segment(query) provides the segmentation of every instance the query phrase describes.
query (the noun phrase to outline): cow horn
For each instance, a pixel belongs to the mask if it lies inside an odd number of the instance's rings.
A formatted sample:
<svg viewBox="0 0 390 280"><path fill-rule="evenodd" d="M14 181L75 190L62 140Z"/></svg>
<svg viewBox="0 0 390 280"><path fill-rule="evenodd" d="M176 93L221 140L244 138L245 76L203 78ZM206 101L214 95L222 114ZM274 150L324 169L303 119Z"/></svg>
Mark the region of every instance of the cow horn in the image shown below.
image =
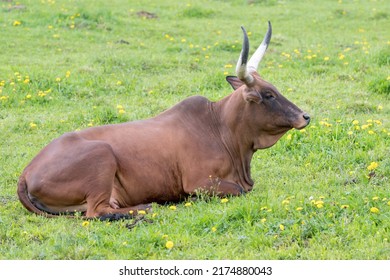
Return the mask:
<svg viewBox="0 0 390 280"><path fill-rule="evenodd" d="M258 48L250 59L248 63L247 69L249 73L251 73L257 71L258 66L264 55L271 39L272 33L272 28L271 23L272 22L268 21L268 30L262 42Z"/></svg>
<svg viewBox="0 0 390 280"><path fill-rule="evenodd" d="M242 32L243 30L243 35L244 35L242 48L239 59L237 63L236 69L236 73L239 79L245 83L250 85L253 81L253 77L248 73L247 64L249 52L249 41L247 33L244 27L242 26L241 25Z"/></svg>

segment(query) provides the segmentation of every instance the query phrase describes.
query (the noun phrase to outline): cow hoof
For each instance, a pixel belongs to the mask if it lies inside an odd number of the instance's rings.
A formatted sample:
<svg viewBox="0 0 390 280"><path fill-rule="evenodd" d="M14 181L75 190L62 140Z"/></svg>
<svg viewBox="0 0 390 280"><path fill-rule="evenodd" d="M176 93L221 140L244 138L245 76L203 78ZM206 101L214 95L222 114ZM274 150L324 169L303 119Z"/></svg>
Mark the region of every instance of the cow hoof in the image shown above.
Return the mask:
<svg viewBox="0 0 390 280"><path fill-rule="evenodd" d="M132 216L128 214L114 213L116 214L106 214L100 217L99 218L100 221L107 221L111 222L112 221L116 221L124 219L128 219L132 218Z"/></svg>

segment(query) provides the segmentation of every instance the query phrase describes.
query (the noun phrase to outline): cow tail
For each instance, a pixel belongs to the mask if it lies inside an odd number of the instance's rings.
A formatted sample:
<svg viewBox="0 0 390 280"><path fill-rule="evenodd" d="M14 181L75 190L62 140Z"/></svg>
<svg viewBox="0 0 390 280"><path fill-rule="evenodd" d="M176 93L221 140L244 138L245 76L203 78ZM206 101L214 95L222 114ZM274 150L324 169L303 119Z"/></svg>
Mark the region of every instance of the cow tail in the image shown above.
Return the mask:
<svg viewBox="0 0 390 280"><path fill-rule="evenodd" d="M26 177L22 174L19 179L18 184L17 193L20 201L25 208L34 213L40 215L47 217L58 217L58 215L53 215L43 211L35 206L30 199L28 195Z"/></svg>

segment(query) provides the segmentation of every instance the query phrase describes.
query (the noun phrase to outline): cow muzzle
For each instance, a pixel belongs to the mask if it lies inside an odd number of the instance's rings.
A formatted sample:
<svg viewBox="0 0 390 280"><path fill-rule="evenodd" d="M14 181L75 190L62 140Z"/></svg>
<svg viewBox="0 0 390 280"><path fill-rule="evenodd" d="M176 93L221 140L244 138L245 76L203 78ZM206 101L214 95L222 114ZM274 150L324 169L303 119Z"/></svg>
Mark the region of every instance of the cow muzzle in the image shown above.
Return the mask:
<svg viewBox="0 0 390 280"><path fill-rule="evenodd" d="M294 127L295 128L299 130L304 128L308 125L309 125L311 119L309 114L305 113L303 113L300 118L299 120Z"/></svg>

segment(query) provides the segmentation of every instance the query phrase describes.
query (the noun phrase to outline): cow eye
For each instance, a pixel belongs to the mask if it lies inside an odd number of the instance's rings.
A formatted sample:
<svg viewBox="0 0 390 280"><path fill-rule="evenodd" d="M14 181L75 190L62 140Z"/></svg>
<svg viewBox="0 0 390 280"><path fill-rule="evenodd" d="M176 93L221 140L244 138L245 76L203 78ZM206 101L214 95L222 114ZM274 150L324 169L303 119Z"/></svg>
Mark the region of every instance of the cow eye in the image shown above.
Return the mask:
<svg viewBox="0 0 390 280"><path fill-rule="evenodd" d="M266 92L265 95L265 99L270 100L271 100L275 99L275 95L270 92Z"/></svg>

